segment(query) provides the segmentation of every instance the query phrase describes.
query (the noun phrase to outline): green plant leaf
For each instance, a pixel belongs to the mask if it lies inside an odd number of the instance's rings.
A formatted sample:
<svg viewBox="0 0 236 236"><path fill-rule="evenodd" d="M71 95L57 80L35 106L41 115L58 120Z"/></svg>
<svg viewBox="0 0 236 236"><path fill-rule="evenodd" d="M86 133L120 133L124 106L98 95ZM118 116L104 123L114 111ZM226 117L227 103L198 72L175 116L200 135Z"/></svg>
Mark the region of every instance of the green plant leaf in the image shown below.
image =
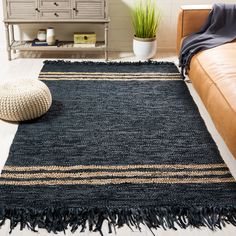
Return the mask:
<svg viewBox="0 0 236 236"><path fill-rule="evenodd" d="M156 37L157 32L159 28L161 20L161 12L157 5L157 1L155 0L136 0L135 6L132 10L132 21L134 29L134 33L136 37L143 38L152 38Z"/></svg>

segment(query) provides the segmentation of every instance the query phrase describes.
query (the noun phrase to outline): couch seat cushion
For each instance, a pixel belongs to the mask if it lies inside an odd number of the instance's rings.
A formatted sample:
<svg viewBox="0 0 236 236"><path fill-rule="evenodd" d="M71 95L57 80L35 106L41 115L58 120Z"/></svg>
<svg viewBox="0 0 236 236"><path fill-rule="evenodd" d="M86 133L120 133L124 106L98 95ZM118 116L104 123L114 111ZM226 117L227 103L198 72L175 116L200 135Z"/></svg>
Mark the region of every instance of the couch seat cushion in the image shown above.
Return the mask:
<svg viewBox="0 0 236 236"><path fill-rule="evenodd" d="M236 111L236 42L232 42L234 43L229 43L212 49L206 50L196 55L196 59L208 75L212 83L217 87L234 111Z"/></svg>
<svg viewBox="0 0 236 236"><path fill-rule="evenodd" d="M203 51L195 55L192 60L190 66L189 76L194 86L201 98L213 120L218 130L231 150L234 156L236 157L236 41Z"/></svg>

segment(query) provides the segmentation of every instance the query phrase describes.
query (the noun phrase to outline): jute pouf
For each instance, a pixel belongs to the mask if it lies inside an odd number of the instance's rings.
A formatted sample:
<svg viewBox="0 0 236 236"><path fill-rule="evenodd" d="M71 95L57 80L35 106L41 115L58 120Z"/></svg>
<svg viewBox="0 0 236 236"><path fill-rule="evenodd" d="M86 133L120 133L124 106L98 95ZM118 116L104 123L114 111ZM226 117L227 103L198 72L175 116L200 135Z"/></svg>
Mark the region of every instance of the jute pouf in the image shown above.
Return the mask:
<svg viewBox="0 0 236 236"><path fill-rule="evenodd" d="M46 113L49 109L52 103L52 97L49 88L42 82L36 79L30 79L32 80L26 79L28 80L16 80L7 82L0 86L0 119L11 121L21 121L34 119L41 116Z"/></svg>

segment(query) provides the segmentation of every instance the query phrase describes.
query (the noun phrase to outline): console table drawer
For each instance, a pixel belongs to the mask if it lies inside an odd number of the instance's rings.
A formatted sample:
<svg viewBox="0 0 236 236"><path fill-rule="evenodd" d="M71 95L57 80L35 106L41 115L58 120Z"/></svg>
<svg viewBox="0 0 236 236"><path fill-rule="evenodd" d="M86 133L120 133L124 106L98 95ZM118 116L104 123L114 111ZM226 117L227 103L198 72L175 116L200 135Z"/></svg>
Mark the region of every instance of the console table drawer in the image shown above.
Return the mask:
<svg viewBox="0 0 236 236"><path fill-rule="evenodd" d="M7 3L7 13L9 18L12 19L35 19L37 16L36 5L37 7L37 1L31 0L8 0Z"/></svg>
<svg viewBox="0 0 236 236"><path fill-rule="evenodd" d="M58 10L52 11L41 10L40 13L40 19L42 20L46 20L48 19L53 20L51 19L55 20L66 19L70 19L71 17L71 11L69 10L64 10L56 11Z"/></svg>
<svg viewBox="0 0 236 236"><path fill-rule="evenodd" d="M105 16L105 12L104 10L105 4L104 0L89 0L91 1L83 0L75 0L74 16L75 18L88 19L103 19Z"/></svg>
<svg viewBox="0 0 236 236"><path fill-rule="evenodd" d="M61 9L70 8L70 1L68 0L40 0L39 3L39 7L42 8L48 9L52 9L56 10L57 9Z"/></svg>

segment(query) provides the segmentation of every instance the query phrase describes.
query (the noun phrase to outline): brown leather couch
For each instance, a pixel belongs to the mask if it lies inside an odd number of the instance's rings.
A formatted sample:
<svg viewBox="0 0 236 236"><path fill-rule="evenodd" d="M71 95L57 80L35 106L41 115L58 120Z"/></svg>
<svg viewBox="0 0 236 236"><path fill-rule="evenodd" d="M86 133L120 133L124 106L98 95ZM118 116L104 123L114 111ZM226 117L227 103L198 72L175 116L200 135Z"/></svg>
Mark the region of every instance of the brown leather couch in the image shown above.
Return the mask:
<svg viewBox="0 0 236 236"><path fill-rule="evenodd" d="M218 131L221 135L235 158L236 158L236 41L207 50L201 52L197 54L192 58L190 66L189 77L195 89L200 96L214 123ZM186 36L199 30L204 23L212 6L183 6L180 12L178 22L177 47L177 53L179 53L182 41Z"/></svg>

